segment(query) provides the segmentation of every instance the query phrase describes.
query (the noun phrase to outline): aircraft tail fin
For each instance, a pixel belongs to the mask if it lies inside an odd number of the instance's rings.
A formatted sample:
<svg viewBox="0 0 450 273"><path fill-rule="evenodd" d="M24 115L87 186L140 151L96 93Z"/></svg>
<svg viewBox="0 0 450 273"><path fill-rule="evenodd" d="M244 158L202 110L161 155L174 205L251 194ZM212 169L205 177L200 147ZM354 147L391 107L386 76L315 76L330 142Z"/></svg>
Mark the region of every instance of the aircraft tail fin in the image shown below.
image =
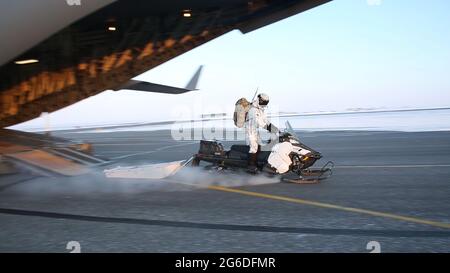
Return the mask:
<svg viewBox="0 0 450 273"><path fill-rule="evenodd" d="M202 71L203 65L201 65L197 70L191 79L188 83L185 88L186 89L193 91L194 90L198 90L197 87L198 82Z"/></svg>

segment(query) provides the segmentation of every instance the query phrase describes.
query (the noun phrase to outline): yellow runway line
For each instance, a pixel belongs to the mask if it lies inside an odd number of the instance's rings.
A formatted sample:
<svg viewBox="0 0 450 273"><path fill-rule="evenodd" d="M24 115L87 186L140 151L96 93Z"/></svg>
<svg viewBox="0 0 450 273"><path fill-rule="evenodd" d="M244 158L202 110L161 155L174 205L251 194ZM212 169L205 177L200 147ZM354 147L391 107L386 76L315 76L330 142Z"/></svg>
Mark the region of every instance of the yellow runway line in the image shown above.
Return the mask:
<svg viewBox="0 0 450 273"><path fill-rule="evenodd" d="M368 215L381 217L404 221L421 224L442 228L450 228L450 223L446 223L433 221L429 220L410 217L375 211L342 206L319 202L301 199L282 196L268 194L249 191L219 186L209 186L208 189L227 192L236 193L244 195L263 198L282 201L301 204L319 207L339 210L364 214Z"/></svg>
<svg viewBox="0 0 450 273"><path fill-rule="evenodd" d="M450 164L436 164L432 165L428 164L430 165L348 165L336 166L333 168L338 169L343 169L362 168L426 168L445 167L450 167Z"/></svg>

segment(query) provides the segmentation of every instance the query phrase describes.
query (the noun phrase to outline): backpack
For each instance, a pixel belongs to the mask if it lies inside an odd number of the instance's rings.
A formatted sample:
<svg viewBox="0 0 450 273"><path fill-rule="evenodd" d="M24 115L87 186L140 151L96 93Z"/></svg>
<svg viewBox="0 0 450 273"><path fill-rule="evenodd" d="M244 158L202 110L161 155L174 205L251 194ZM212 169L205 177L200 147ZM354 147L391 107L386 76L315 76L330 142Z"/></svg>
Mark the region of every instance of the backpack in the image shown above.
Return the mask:
<svg viewBox="0 0 450 273"><path fill-rule="evenodd" d="M233 116L234 123L238 128L242 128L244 126L246 119L247 114L251 107L251 103L244 98L240 98L236 103L235 105L234 118Z"/></svg>

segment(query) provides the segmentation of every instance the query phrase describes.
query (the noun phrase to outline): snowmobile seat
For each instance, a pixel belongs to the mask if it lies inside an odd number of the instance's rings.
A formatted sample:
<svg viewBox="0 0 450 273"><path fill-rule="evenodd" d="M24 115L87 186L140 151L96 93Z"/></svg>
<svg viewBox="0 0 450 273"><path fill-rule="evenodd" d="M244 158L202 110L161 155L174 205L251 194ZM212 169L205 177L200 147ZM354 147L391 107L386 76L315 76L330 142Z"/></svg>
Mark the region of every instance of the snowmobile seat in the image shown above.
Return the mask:
<svg viewBox="0 0 450 273"><path fill-rule="evenodd" d="M244 153L248 154L249 150L249 145L232 145L230 149L230 151L241 152L239 153Z"/></svg>
<svg viewBox="0 0 450 273"><path fill-rule="evenodd" d="M227 154L229 158L237 159L246 160L248 159L249 147L249 145L232 145L230 149ZM267 161L268 158L270 154L270 151L260 151L258 154L258 161Z"/></svg>
<svg viewBox="0 0 450 273"><path fill-rule="evenodd" d="M247 145L232 145L230 149L227 153L228 158L235 159L243 160L247 160L248 156L249 146Z"/></svg>

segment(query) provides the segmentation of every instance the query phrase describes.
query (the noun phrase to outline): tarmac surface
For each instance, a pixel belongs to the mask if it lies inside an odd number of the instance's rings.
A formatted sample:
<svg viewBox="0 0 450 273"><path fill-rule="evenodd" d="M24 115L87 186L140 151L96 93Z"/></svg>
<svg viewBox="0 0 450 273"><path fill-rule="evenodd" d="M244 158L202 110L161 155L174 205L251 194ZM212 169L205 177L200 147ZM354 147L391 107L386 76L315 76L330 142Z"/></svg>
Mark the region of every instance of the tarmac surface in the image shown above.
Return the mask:
<svg viewBox="0 0 450 273"><path fill-rule="evenodd" d="M320 184L308 185L290 184L259 176L217 174L198 169L187 168L166 180L107 179L103 174L103 168L180 160L188 158L198 150L198 141L173 141L168 130L142 132L79 133L65 132L54 136L93 143L94 155L115 160L110 166L100 166L90 174L77 177L37 177L26 173L0 176L0 252L70 252L66 247L69 241L78 241L82 252L370 252L369 242L378 241L381 252L450 252L450 132L370 132L358 131L300 132L304 143L325 155L316 167L331 159L336 165L333 176ZM227 141L224 146L229 147L232 143Z"/></svg>

